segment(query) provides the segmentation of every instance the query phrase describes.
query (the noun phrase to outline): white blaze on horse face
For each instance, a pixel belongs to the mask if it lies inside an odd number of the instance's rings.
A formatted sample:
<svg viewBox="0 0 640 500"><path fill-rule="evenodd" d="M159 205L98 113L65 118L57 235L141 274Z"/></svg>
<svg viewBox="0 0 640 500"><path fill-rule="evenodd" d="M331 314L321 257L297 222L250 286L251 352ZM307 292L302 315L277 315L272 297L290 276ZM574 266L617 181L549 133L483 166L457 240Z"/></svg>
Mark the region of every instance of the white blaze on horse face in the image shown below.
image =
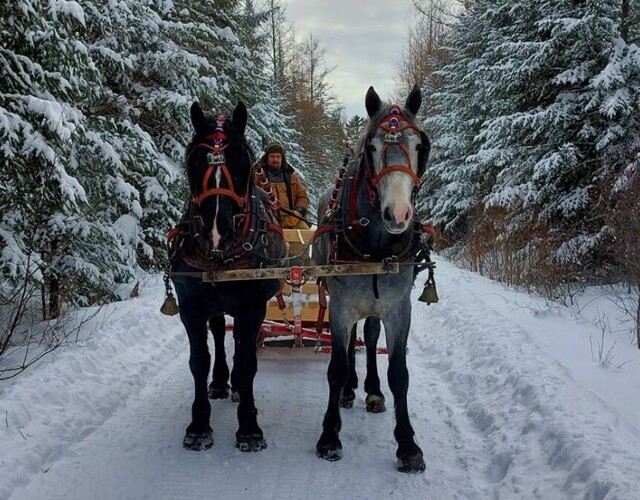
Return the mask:
<svg viewBox="0 0 640 500"><path fill-rule="evenodd" d="M394 225L388 225L387 228L391 233L400 233L406 230L413 216L413 207L411 203L411 192L413 183L407 180L408 175L403 175L399 172L389 173L389 184L384 203L381 195L381 209L389 211L392 217L392 221Z"/></svg>
<svg viewBox="0 0 640 500"><path fill-rule="evenodd" d="M212 240L213 250L217 250L219 246L221 239L221 235L218 229L217 221L219 214L219 210L220 196L216 196L215 199L216 207L215 216L212 227L211 242ZM214 177L216 188L220 188L220 182L222 174L222 168L217 168L216 172Z"/></svg>

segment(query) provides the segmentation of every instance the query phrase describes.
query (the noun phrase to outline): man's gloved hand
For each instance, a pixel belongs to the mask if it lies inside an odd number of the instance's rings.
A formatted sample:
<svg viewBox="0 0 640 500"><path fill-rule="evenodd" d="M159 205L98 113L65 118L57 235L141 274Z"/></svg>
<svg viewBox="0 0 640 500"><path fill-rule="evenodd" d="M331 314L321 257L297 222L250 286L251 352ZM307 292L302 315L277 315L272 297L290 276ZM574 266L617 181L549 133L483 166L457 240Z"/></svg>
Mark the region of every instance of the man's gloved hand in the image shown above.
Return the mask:
<svg viewBox="0 0 640 500"><path fill-rule="evenodd" d="M427 247L432 250L435 239L433 235L429 232L425 232L420 235L420 239L421 245Z"/></svg>
<svg viewBox="0 0 640 500"><path fill-rule="evenodd" d="M295 228L299 221L296 217L293 217L289 215L285 215L282 219L282 227L286 229Z"/></svg>
<svg viewBox="0 0 640 500"><path fill-rule="evenodd" d="M299 228L303 229L309 227L302 219L306 213L306 209L302 207L296 207L294 210L286 209L281 210L282 224L282 228Z"/></svg>

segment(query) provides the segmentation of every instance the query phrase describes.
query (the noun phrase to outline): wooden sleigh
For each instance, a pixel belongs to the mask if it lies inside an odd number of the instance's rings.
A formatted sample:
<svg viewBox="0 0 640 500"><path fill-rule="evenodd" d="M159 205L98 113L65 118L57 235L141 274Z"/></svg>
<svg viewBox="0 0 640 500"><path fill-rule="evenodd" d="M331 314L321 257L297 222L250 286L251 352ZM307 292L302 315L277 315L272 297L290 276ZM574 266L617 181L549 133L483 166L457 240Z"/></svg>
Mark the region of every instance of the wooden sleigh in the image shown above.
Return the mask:
<svg viewBox="0 0 640 500"><path fill-rule="evenodd" d="M289 261L294 264L287 267L222 271L214 273L203 273L202 280L209 282L279 278L282 282L281 290L268 303L265 317L258 334L259 345L263 347L313 347L318 352L331 352L331 337L329 326L328 302L330 298L319 278L332 275L355 275L397 273L399 269L399 263L367 263L357 262L345 264L325 265L317 265L311 260L310 246L314 232L312 229L285 229L284 233L287 244ZM364 341L360 338L356 338L356 348L364 346ZM386 353L386 348L380 346L378 353Z"/></svg>

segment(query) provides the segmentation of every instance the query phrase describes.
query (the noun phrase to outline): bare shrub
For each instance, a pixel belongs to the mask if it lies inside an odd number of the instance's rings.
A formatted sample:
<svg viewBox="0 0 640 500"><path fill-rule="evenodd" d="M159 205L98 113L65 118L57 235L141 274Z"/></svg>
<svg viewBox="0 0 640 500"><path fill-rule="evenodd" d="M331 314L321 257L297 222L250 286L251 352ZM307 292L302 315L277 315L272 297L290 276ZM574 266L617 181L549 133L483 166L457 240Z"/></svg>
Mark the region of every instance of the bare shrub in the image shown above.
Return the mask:
<svg viewBox="0 0 640 500"><path fill-rule="evenodd" d="M464 242L463 263L472 270L490 278L510 285L524 288L529 292L534 291L549 299L565 301L572 298L579 286L573 278L573 271L553 258L559 245L552 233L544 222L540 222L536 225L527 225L523 228L518 225L518 214L509 213L505 208L493 207L484 209L480 206L468 217L466 234Z"/></svg>
<svg viewBox="0 0 640 500"><path fill-rule="evenodd" d="M43 285L31 275L26 275L18 285L5 283L0 290L0 381L15 377L42 358L62 346L71 342L77 341L80 333L91 320L100 312L100 308L79 310L50 320L42 320L48 316L46 311L47 305Z"/></svg>
<svg viewBox="0 0 640 500"><path fill-rule="evenodd" d="M626 313L634 318L636 344L640 347L640 175L637 168L638 162L637 159L635 163L628 168L625 186L619 190L617 197L614 201L608 215L608 221L614 232L614 236L611 249L619 275L618 276L620 282L626 285L631 293L632 301L622 301L618 304L624 308Z"/></svg>
<svg viewBox="0 0 640 500"><path fill-rule="evenodd" d="M589 337L592 360L604 365L610 365L615 356L614 354L614 350L616 342L614 341L607 347L606 334L610 333L611 329L608 318L603 314L599 314L595 323L600 329L600 338L595 340L595 346L592 336Z"/></svg>

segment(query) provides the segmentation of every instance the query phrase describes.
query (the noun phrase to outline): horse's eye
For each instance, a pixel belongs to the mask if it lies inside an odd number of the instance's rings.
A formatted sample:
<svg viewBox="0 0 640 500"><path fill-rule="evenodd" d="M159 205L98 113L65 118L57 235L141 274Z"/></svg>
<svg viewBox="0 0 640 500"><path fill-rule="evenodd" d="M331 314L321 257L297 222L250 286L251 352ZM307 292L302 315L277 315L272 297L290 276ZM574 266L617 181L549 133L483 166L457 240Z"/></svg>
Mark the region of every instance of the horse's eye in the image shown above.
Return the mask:
<svg viewBox="0 0 640 500"><path fill-rule="evenodd" d="M371 152L375 152L376 151L376 147L372 144L369 145L369 149Z"/></svg>

